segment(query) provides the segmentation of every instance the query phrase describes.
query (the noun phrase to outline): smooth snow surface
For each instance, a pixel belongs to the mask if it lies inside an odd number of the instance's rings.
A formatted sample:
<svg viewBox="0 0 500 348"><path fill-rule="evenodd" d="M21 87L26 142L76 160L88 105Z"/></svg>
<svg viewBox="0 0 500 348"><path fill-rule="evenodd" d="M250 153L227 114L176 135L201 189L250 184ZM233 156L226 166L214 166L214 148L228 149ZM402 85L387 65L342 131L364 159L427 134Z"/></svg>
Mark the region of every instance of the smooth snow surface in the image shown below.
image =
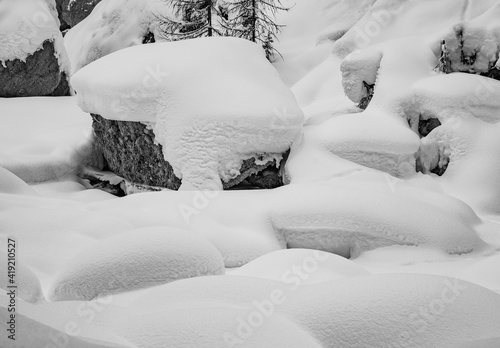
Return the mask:
<svg viewBox="0 0 500 348"><path fill-rule="evenodd" d="M316 250L306 249L287 249L269 253L258 258L228 274L233 275L249 276L273 280L288 282L294 282L298 281L300 275L305 271L301 269L309 270L311 274L304 279L303 284L314 284L354 276L368 275L370 273L355 263L337 255Z"/></svg>
<svg viewBox="0 0 500 348"><path fill-rule="evenodd" d="M158 227L134 230L105 239L95 245L92 245L73 258L56 276L50 291L50 300L90 300L96 297L155 285L190 277L205 275L215 275L224 273L224 265L221 255L208 241L192 236L188 231L172 228Z"/></svg>
<svg viewBox="0 0 500 348"><path fill-rule="evenodd" d="M26 60L27 56L31 55L42 47L43 43L47 40L53 42L58 60L62 71L69 72L70 65L64 45L63 41L63 37L59 29L59 22L55 0L3 0L0 4L0 63L5 66L5 61L18 59L22 61Z"/></svg>
<svg viewBox="0 0 500 348"><path fill-rule="evenodd" d="M81 107L85 111L99 114L108 119L133 121L152 122L157 142L161 144L165 159L171 164L177 177L182 179L181 189L222 189L221 179L227 182L237 176L243 160L252 157L263 163L273 159L279 164L281 153L286 152L300 135L303 122L303 114L294 97L271 64L267 61L261 48L255 44L242 39L230 38L204 38L197 40L189 40L132 47L107 56L87 66L76 73L71 80Z"/></svg>
<svg viewBox="0 0 500 348"><path fill-rule="evenodd" d="M31 269L21 264L18 264L16 270L16 275L15 277L19 288L17 296L27 302L36 303L44 300L44 297L38 277L31 271ZM8 263L6 262L1 265L2 276L0 278L0 288L7 292L9 291L9 280L14 279L8 277ZM8 260L8 253L0 250L0 256L4 260ZM7 246L7 241L2 238L1 242ZM13 266L12 262L9 266Z"/></svg>
<svg viewBox="0 0 500 348"><path fill-rule="evenodd" d="M142 347L159 347L163 341L174 342L176 347L186 347L205 336L208 347L235 346L253 347L262 346L295 347L293 340L314 347L357 347L362 346L385 347L388 342L399 347L452 347L461 342L486 340L493 339L498 344L500 297L493 292L468 282L446 277L429 275L393 274L355 277L307 285L306 276L315 275L313 270L293 282L285 282L238 276L204 277L183 280L152 289L146 293L138 294L132 302L127 302L129 311L135 314L120 320L119 324L101 323L117 334ZM276 325L283 325L288 330L277 330ZM277 269L270 263L270 269Z"/></svg>
<svg viewBox="0 0 500 348"><path fill-rule="evenodd" d="M72 64L72 74L92 62L106 55L127 47L142 44L143 38L150 32L154 34L157 41L162 38L158 26L161 17L169 15L171 11L164 1L160 0L107 0L99 3L85 19L69 30L64 38L64 43Z"/></svg>
<svg viewBox="0 0 500 348"><path fill-rule="evenodd" d="M85 162L91 151L89 143L91 136L91 118L79 109L73 97L58 97L56 104L53 97L32 97L30 98L0 98L0 120L2 124L0 128L0 166L12 172L26 182L40 182L74 174L80 165Z"/></svg>

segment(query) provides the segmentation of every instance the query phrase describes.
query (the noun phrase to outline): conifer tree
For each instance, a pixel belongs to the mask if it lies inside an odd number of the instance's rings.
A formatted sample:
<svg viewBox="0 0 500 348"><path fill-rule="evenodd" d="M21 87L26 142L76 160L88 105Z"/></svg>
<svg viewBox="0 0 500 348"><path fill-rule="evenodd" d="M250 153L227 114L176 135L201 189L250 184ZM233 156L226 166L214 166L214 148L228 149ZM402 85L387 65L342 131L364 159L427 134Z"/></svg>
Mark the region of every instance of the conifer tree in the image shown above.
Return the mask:
<svg viewBox="0 0 500 348"><path fill-rule="evenodd" d="M227 19L223 19L221 22L222 27L232 36L243 38L259 44L263 47L269 60L273 60L274 55L279 52L274 48L273 44L277 37L283 26L276 23L275 15L279 10L286 11L290 9L283 6L280 0L220 0L225 3L228 13Z"/></svg>
<svg viewBox="0 0 500 348"><path fill-rule="evenodd" d="M172 40L179 40L203 37L220 36L220 31L214 26L214 20L217 16L217 0L172 0L171 3L175 18L161 19L161 26L166 36Z"/></svg>

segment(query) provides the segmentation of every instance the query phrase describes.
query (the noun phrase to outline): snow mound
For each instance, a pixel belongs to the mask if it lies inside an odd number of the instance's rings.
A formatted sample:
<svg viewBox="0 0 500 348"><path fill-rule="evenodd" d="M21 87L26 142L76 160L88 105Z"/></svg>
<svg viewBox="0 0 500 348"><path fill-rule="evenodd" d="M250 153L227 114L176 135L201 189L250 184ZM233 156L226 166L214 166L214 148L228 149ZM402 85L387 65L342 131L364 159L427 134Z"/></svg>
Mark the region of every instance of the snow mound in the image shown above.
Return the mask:
<svg viewBox="0 0 500 348"><path fill-rule="evenodd" d="M183 180L181 189L222 189L221 179L227 181L237 176L243 160L254 156L258 165L274 158L278 164L282 153L288 150L301 133L304 116L293 95L280 78L278 73L266 59L262 49L257 45L245 39L227 38L207 38L138 46L115 52L81 69L72 77L72 84L76 91L79 104L84 111L99 114L108 119L150 122L155 134L155 140L162 145L165 159L172 165L175 175Z"/></svg>
<svg viewBox="0 0 500 348"><path fill-rule="evenodd" d="M135 316L129 316L124 320L119 321L117 333L121 335L140 348L164 348L167 341L169 346L178 348L205 347L209 348L232 347L236 346L252 348L271 347L286 347L301 348L305 347L318 348L323 347L303 329L284 316L271 312L265 316L259 312L252 312L252 308L236 308L228 306L210 304L192 307L180 308L174 304L169 308L165 308L160 312L156 312Z"/></svg>
<svg viewBox="0 0 500 348"><path fill-rule="evenodd" d="M54 45L61 70L68 72L70 67L66 51L64 47L62 34L59 30L59 23L55 0L5 0L0 3L0 39L0 61L3 65L7 61L18 59L22 61L26 60L27 56L31 55L42 47L43 43L47 40L52 41Z"/></svg>
<svg viewBox="0 0 500 348"><path fill-rule="evenodd" d="M355 276L367 275L370 273L353 262L337 255L316 250L306 249L286 249L268 253L229 273L229 275L234 275L249 276L286 282L300 282L304 284L313 284L320 283L332 280Z"/></svg>
<svg viewBox="0 0 500 348"><path fill-rule="evenodd" d="M471 283L452 278L428 275L400 274L387 274L352 278L302 287L295 292L288 295L280 310L309 332L326 347L385 347L389 341L393 346L404 347L453 347L462 342L486 340L498 337L500 326L500 295Z"/></svg>
<svg viewBox="0 0 500 348"><path fill-rule="evenodd" d="M466 112L471 114L484 122L497 123L500 121L500 114L497 112L500 107L500 81L474 74L458 73L452 73L450 74L443 74L423 79L413 85L415 108L424 118L433 117L437 118L443 123L449 119Z"/></svg>
<svg viewBox="0 0 500 348"><path fill-rule="evenodd" d="M500 49L500 26L497 21L500 15L500 5L497 1L494 6L492 6L484 13L469 21L462 22L455 24L453 28L443 39L445 41L451 63L451 71L469 71L479 73L487 72L494 66L500 68L500 62L498 54ZM470 61L466 63L467 57L474 57Z"/></svg>
<svg viewBox="0 0 500 348"><path fill-rule="evenodd" d="M14 341L6 338L12 333L7 330L5 335L0 338L0 344L5 348L30 347L60 347L83 348L131 348L135 347L122 338L98 328L92 320L95 316L95 309L100 304L85 302L60 302L61 306L53 303L45 302L34 305L18 299L16 305L15 321L17 328ZM7 323L4 328L8 329L11 312L8 311L9 298L3 292L0 296L0 321ZM93 315L92 319L89 315Z"/></svg>
<svg viewBox="0 0 500 348"><path fill-rule="evenodd" d="M203 277L183 280L150 289L128 307L134 314L112 326L116 333L135 343L144 342L154 342L154 347L163 340L189 346L190 342L206 336L211 345L223 342L225 338L231 338L234 346L238 343L253 346L253 336L258 337L260 344L260 330L266 332L278 321L286 317L297 331L299 342L303 342L303 332L309 333L321 347L355 347L366 346L385 347L388 342L399 347L451 347L468 342L497 340L500 327L500 296L491 291L474 284L443 276L407 274L385 274L354 277L315 284L293 284L242 276ZM281 347L281 332L295 332L286 330L276 330L274 334L279 340L271 345ZM166 326L173 330L163 330Z"/></svg>
<svg viewBox="0 0 500 348"><path fill-rule="evenodd" d="M37 195L36 191L31 188L28 184L23 181L18 177L7 170L1 167L0 168L0 193L12 194L27 195Z"/></svg>
<svg viewBox="0 0 500 348"><path fill-rule="evenodd" d="M127 47L142 44L144 38L149 32L153 33L156 39L161 38L158 26L159 17L167 14L167 7L164 1L158 0L109 0L100 2L84 20L67 32L64 39L64 43L72 64L72 74L88 64L106 55Z"/></svg>
<svg viewBox="0 0 500 348"><path fill-rule="evenodd" d="M371 110L360 114L341 115L324 122L321 126L314 130L314 138L322 147L335 154L352 162L385 172L397 177L404 177L415 173L415 153L419 150L420 142L418 136L405 125L398 124L398 122L382 116Z"/></svg>
<svg viewBox="0 0 500 348"><path fill-rule="evenodd" d="M27 302L36 303L45 300L38 277L34 274L30 268L24 266L22 262L15 262L15 283L17 286L17 296ZM2 275L0 278L0 288L8 292L9 291L8 286L12 284L8 281L12 279L8 277L8 254L2 250L0 253L0 257L5 260L0 268ZM7 238L2 238L2 244L7 246ZM6 251L7 247L5 247Z"/></svg>
<svg viewBox="0 0 500 348"><path fill-rule="evenodd" d="M91 156L91 119L77 107L75 97L60 97L56 98L44 97L31 97L29 98L0 98L0 105L2 124L0 128L0 166L8 170L26 182L42 182L73 174L77 171L79 166L90 160Z"/></svg>
<svg viewBox="0 0 500 348"><path fill-rule="evenodd" d="M394 244L409 245L432 245L453 254L458 254L482 250L485 246L473 229L478 220L474 213L455 202L447 212L440 206L455 199L443 195L427 199L421 199L412 192L400 190L402 182L390 176L377 176L381 179L377 184L375 175L364 176L360 174L349 173L349 178L339 178L326 185L320 182L316 183L289 185L282 189L280 200L294 204L282 204L274 210L270 217L273 228L288 247L317 249L334 253L345 257L356 256L363 251Z"/></svg>
<svg viewBox="0 0 500 348"><path fill-rule="evenodd" d="M162 284L180 279L205 275L219 275L225 272L222 258L219 252L206 240L198 238L186 231L173 228L158 227L134 230L105 239L86 249L72 259L59 273L54 279L49 296L53 301L64 300L89 300L99 296Z"/></svg>
<svg viewBox="0 0 500 348"><path fill-rule="evenodd" d="M498 271L498 266L500 262L500 255L498 254L485 258L476 262L472 265L458 271L453 274L455 277L474 283L496 291L496 292L500 293L500 275Z"/></svg>

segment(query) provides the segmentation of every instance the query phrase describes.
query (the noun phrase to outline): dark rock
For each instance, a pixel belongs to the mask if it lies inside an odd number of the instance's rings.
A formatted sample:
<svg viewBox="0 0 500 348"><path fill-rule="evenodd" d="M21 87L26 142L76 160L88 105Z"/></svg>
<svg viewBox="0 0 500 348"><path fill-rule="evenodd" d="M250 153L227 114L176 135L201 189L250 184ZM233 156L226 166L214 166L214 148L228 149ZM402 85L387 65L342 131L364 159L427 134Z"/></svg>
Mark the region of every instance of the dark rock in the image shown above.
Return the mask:
<svg viewBox="0 0 500 348"><path fill-rule="evenodd" d="M70 25L67 23L66 22L63 17L63 3L67 0L56 0L56 7L58 14L58 18L60 22L60 31L63 32L68 31L66 30L70 29Z"/></svg>
<svg viewBox="0 0 500 348"><path fill-rule="evenodd" d="M62 72L61 75L60 83L59 84L56 88L50 95L51 96L69 96L70 94L70 87L69 82L67 76L65 72Z"/></svg>
<svg viewBox="0 0 500 348"><path fill-rule="evenodd" d="M138 122L107 120L99 115L92 114L96 146L102 153L106 162L103 170L109 170L133 183L157 188L161 187L176 190L181 186L181 180L174 175L171 165L164 159L162 146L154 142L154 133L143 124ZM244 161L240 169L240 175L228 182L223 182L223 189L236 188L240 185L244 188L274 188L283 185L274 160L257 166L253 157Z"/></svg>
<svg viewBox="0 0 500 348"><path fill-rule="evenodd" d="M144 37L142 42L143 44L154 43L156 42L155 38L154 33L150 32L148 32Z"/></svg>
<svg viewBox="0 0 500 348"><path fill-rule="evenodd" d="M361 99L358 105L358 107L364 110L365 110L371 101L372 98L374 93L374 89L375 85L373 84L369 84L364 81L363 80L364 92L363 96Z"/></svg>
<svg viewBox="0 0 500 348"><path fill-rule="evenodd" d="M61 0L61 8L60 17L62 17L61 25L63 22L70 27L74 27L76 25L84 19L91 13L94 8L101 0Z"/></svg>
<svg viewBox="0 0 500 348"><path fill-rule="evenodd" d="M64 73L60 71L59 62L55 55L55 49L52 41L47 40L43 43L42 48L27 57L25 62L17 59L5 62L6 68L0 64L0 97L21 97L38 96L61 95L66 95L70 88L67 86L67 80Z"/></svg>
<svg viewBox="0 0 500 348"><path fill-rule="evenodd" d="M441 126L441 122L436 118L432 118L424 119L420 118L418 126L418 131L420 138L425 137L434 129L440 126Z"/></svg>
<svg viewBox="0 0 500 348"><path fill-rule="evenodd" d="M500 52L497 52L495 59L489 62L489 68L484 71L475 71L474 65L477 59L478 49L473 50L466 54L464 47L463 28L457 28L456 33L459 44L458 50L460 51L459 60L458 58L454 60L450 57L450 53L445 41L442 40L440 57L438 61L438 64L435 69L436 71L448 74L454 72L458 72L476 74L498 80L500 80L500 70L495 66Z"/></svg>

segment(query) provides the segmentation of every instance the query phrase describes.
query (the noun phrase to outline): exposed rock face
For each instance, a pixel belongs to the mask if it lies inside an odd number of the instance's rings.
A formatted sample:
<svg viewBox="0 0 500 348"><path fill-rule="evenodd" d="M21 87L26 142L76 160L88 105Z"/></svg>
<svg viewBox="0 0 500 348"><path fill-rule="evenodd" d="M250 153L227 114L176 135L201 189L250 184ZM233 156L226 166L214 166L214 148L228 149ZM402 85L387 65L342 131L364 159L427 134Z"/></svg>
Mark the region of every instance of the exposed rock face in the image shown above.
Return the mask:
<svg viewBox="0 0 500 348"><path fill-rule="evenodd" d="M164 158L161 145L154 142L154 132L140 122L120 121L108 120L99 115L92 114L96 145L98 149L102 152L107 163L107 169L128 180L132 183L178 190L182 181L174 175L172 167ZM235 188L274 188L283 185L274 161L257 165L254 158L243 161L239 176L229 182L223 183L224 189Z"/></svg>
<svg viewBox="0 0 500 348"><path fill-rule="evenodd" d="M0 97L18 97L41 96L60 96L69 94L69 88L65 72L61 72L58 60L55 54L55 49L52 41L47 40L43 43L42 48L27 57L25 62L18 60L6 61L4 66L0 64Z"/></svg>
<svg viewBox="0 0 500 348"><path fill-rule="evenodd" d="M68 26L67 29L76 25L84 19L91 13L94 8L101 0L58 0L58 12L59 10L59 2L61 5L59 15L62 28L63 22Z"/></svg>

